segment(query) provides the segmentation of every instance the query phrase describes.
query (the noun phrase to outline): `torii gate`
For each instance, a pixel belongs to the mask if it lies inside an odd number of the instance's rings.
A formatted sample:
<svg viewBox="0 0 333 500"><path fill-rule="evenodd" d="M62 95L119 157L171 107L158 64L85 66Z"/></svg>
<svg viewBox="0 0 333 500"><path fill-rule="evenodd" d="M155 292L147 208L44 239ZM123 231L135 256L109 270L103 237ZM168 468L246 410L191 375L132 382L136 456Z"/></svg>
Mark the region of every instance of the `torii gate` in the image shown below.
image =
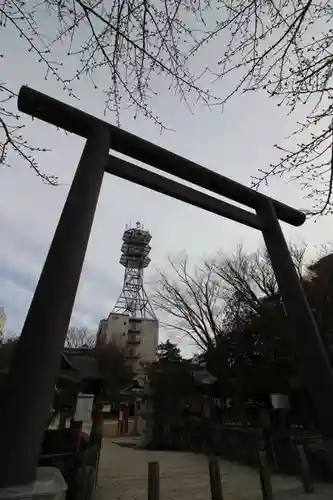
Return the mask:
<svg viewBox="0 0 333 500"><path fill-rule="evenodd" d="M279 220L298 227L304 223L306 215L296 210L212 171L75 108L23 85L18 98L19 110L86 139L86 143L57 227L26 318L8 378L6 399L2 403L0 426L1 457L0 466L0 487L25 484L34 480L41 445L52 398L53 388L78 285L104 172L109 173L251 227L262 232L277 280L290 326L290 337L292 350L299 358L300 366L317 412L323 435L328 441L333 440L333 378L332 371L315 322L289 253ZM130 163L132 158L253 209L253 213ZM111 149L127 156L129 161L113 157Z"/></svg>

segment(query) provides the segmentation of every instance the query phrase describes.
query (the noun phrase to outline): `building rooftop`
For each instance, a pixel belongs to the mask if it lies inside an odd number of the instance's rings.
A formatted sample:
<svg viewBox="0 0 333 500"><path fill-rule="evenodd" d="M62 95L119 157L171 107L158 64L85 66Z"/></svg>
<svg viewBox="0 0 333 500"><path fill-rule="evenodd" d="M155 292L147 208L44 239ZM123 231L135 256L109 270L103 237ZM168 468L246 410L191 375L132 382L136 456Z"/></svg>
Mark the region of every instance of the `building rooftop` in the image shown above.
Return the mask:
<svg viewBox="0 0 333 500"><path fill-rule="evenodd" d="M71 349L65 348L63 354L63 359L78 375L80 379L100 380L104 379L99 369L98 364L94 356L93 350L89 349Z"/></svg>

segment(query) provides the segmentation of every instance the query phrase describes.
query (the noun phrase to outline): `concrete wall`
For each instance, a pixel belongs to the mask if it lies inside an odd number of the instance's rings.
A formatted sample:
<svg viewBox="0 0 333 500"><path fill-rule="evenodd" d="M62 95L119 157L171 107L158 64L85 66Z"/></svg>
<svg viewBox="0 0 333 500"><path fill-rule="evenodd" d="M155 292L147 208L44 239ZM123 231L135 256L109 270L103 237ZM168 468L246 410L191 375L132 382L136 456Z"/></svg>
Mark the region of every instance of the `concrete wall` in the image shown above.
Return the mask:
<svg viewBox="0 0 333 500"><path fill-rule="evenodd" d="M106 319L101 319L99 323L97 334L97 342L96 340L97 345L102 344L104 344L106 341L106 335L108 324L108 320Z"/></svg>
<svg viewBox="0 0 333 500"><path fill-rule="evenodd" d="M98 332L99 342L113 342L126 356L128 362L136 373L142 369L142 364L150 363L156 361L156 349L158 344L159 330L159 325L157 320L130 318L125 314L111 313L107 320L101 320Z"/></svg>
<svg viewBox="0 0 333 500"><path fill-rule="evenodd" d="M159 331L159 325L157 320L145 319L141 321L141 342L139 348L140 354L140 358L141 362L146 363L150 363L156 361L156 351L158 343Z"/></svg>
<svg viewBox="0 0 333 500"><path fill-rule="evenodd" d="M113 342L121 350L126 348L129 324L129 319L128 315L122 314L115 314L111 313L109 316L108 321L106 332L106 342Z"/></svg>

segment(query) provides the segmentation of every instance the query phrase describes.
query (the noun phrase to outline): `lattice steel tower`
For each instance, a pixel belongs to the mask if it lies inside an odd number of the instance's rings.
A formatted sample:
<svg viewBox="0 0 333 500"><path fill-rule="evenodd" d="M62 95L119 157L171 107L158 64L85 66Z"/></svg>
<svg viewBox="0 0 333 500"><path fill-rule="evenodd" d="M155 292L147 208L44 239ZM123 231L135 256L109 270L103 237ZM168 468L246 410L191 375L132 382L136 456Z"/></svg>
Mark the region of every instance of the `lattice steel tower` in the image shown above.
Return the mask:
<svg viewBox="0 0 333 500"><path fill-rule="evenodd" d="M149 231L145 230L138 221L135 228L126 227L123 236L123 243L121 249L121 253L120 263L125 267L125 271L123 287L120 295L112 312L127 313L131 317L156 319L154 312L143 286L143 272L150 262L149 253L151 249L149 245L151 238Z"/></svg>

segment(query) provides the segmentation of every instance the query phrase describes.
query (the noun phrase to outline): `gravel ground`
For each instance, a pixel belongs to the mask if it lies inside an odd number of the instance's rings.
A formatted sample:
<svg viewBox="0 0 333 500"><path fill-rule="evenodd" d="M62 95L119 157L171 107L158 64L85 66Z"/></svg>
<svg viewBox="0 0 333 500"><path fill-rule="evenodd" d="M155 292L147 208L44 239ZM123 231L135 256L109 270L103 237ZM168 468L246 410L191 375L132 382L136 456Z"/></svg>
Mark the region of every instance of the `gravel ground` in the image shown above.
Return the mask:
<svg viewBox="0 0 333 500"><path fill-rule="evenodd" d="M158 461L160 465L160 500L208 500L210 495L207 456L181 452L149 451L135 448L135 439L127 438L117 438L115 439L104 439L102 449L96 500L142 500L148 498L147 489L147 473L149 461ZM262 498L261 493L259 476L253 469L223 460L220 460L220 467L224 500L228 499L237 500L253 500ZM321 485L316 485L316 490L314 494L305 494L299 480L295 478L274 475L272 479L274 498L308 500L327 500L333 498L333 486Z"/></svg>

